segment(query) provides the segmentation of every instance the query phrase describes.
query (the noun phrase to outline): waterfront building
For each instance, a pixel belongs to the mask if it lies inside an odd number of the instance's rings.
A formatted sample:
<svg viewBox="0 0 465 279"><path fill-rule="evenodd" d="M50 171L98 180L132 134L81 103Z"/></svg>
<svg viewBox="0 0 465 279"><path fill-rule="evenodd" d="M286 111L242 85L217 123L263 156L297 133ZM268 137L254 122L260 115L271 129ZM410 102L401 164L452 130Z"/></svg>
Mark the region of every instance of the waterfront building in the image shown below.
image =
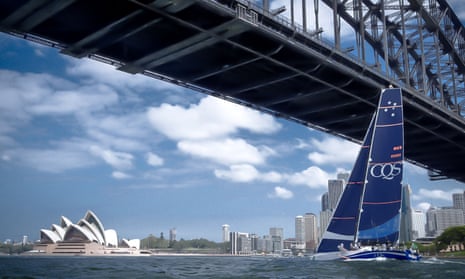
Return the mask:
<svg viewBox="0 0 465 279"><path fill-rule="evenodd" d="M304 217L300 215L295 217L295 234L296 244L299 248L304 249L305 247L305 234Z"/></svg>
<svg viewBox="0 0 465 279"><path fill-rule="evenodd" d="M271 236L267 235L266 235L261 238L258 238L257 241L257 252L268 254L273 252L273 242Z"/></svg>
<svg viewBox="0 0 465 279"><path fill-rule="evenodd" d="M269 233L271 237L272 241L273 249L273 253L281 253L281 252L283 248L283 241L284 237L283 228L279 228L273 227L269 229Z"/></svg>
<svg viewBox="0 0 465 279"><path fill-rule="evenodd" d="M402 186L402 193L401 210L400 219L399 242L402 243L406 243L412 241L413 236L412 235L412 213L410 197L411 195L411 190L410 185L406 184Z"/></svg>
<svg viewBox="0 0 465 279"><path fill-rule="evenodd" d="M465 191L462 193L456 193L452 194L453 204L453 208L460 209L463 211L463 212L465 216Z"/></svg>
<svg viewBox="0 0 465 279"><path fill-rule="evenodd" d="M26 235L24 235L22 241L22 245L27 245L28 243L28 236Z"/></svg>
<svg viewBox="0 0 465 279"><path fill-rule="evenodd" d="M329 201L329 196L328 192L326 192L322 195L321 202L321 207L322 211L325 211L330 210Z"/></svg>
<svg viewBox="0 0 465 279"><path fill-rule="evenodd" d="M222 238L223 242L229 242L230 240L230 232L229 234L230 226L228 224L224 224L223 226L222 224Z"/></svg>
<svg viewBox="0 0 465 279"><path fill-rule="evenodd" d="M415 240L419 238L423 238L426 237L426 233L425 229L426 223L426 216L423 211L419 210L413 210L412 213L412 240Z"/></svg>
<svg viewBox="0 0 465 279"><path fill-rule="evenodd" d="M337 179L332 179L328 180L328 192L323 193L321 200L321 205L319 231L318 235L321 237L324 233L328 225L332 215L343 192L343 190L349 178L350 174L345 172L346 173L337 173Z"/></svg>
<svg viewBox="0 0 465 279"><path fill-rule="evenodd" d="M305 242L305 248L308 250L313 251L316 249L318 241L318 227L317 218L315 214L311 213L306 213L303 217L305 237L304 236Z"/></svg>
<svg viewBox="0 0 465 279"><path fill-rule="evenodd" d="M465 224L463 210L450 207L444 207L442 208L430 208L427 212L427 236L436 237L440 235L444 230L450 227L456 226L460 226Z"/></svg>
<svg viewBox="0 0 465 279"><path fill-rule="evenodd" d="M234 232L230 232L230 233L231 253L233 255L244 255L251 254L252 252L251 241L248 233Z"/></svg>
<svg viewBox="0 0 465 279"><path fill-rule="evenodd" d="M320 240L326 230L327 226L328 226L332 215L332 211L328 209L320 212L320 234L319 232Z"/></svg>
<svg viewBox="0 0 465 279"><path fill-rule="evenodd" d="M333 211L336 207L340 197L342 194L344 186L344 182L346 182L342 179L330 179L332 180L328 180L328 194L329 208Z"/></svg>
<svg viewBox="0 0 465 279"><path fill-rule="evenodd" d="M258 242L259 236L256 235L256 234L251 234L250 236L251 246L251 250L254 254L255 253L258 251Z"/></svg>
<svg viewBox="0 0 465 279"><path fill-rule="evenodd" d="M169 235L169 241L172 242L176 241L176 234L177 236L176 228L172 228L171 230L170 228Z"/></svg>
<svg viewBox="0 0 465 279"><path fill-rule="evenodd" d="M112 229L105 230L103 224L94 212L88 210L84 217L76 223L74 223L64 216L61 217L60 225L53 224L50 229L40 229L40 243L35 245L35 251L46 254L97 255L126 254L148 254L149 252L140 250L140 239L135 239L129 240L123 238L119 244L116 231Z"/></svg>

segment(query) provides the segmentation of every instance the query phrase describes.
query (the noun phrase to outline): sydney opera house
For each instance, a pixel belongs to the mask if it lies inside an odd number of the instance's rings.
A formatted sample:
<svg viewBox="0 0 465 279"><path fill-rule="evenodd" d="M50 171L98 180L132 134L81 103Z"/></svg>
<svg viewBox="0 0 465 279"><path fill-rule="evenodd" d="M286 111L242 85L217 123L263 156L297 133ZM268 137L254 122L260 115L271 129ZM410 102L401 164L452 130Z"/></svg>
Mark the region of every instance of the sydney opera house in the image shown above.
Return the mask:
<svg viewBox="0 0 465 279"><path fill-rule="evenodd" d="M148 251L140 250L140 239L134 239L132 240L122 239L119 243L116 231L112 229L105 230L103 225L95 213L89 210L82 219L75 224L62 215L60 225L53 224L50 229L42 229L40 232L40 243L35 246L35 251L40 253L60 255L130 255L151 254Z"/></svg>

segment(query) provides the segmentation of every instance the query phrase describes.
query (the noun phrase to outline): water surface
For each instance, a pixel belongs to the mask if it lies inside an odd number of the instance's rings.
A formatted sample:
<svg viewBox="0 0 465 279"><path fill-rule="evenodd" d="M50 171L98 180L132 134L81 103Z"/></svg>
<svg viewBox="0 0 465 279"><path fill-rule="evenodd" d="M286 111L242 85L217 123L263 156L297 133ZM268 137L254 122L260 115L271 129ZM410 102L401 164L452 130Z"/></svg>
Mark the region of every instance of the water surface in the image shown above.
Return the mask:
<svg viewBox="0 0 465 279"><path fill-rule="evenodd" d="M0 256L0 278L373 278L445 278L449 279L460 278L465 278L465 260L454 260L428 259L418 262L387 261L381 262L351 262L329 261L312 261L308 258L275 258L271 257L189 256L114 257L58 256L49 257L45 256Z"/></svg>

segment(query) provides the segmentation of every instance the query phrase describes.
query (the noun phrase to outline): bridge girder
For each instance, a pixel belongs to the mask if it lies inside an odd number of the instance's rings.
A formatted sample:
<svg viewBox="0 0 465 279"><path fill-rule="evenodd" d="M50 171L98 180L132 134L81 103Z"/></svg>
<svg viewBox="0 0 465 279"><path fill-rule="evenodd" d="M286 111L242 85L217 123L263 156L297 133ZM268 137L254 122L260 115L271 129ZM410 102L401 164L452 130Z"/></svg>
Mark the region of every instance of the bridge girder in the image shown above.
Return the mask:
<svg viewBox="0 0 465 279"><path fill-rule="evenodd" d="M140 73L258 109L357 142L361 141L376 105L380 89L390 84L404 88L406 131L406 157L412 162L431 170L435 178L449 177L465 182L465 96L464 79L465 35L463 27L445 0L381 0L375 3L371 0L320 0L334 10L335 27L342 20L351 27L356 35L355 47L349 53L340 46L344 39L336 28L333 43L326 40L328 32L312 31L247 1L241 0L169 0L85 1L75 0L5 1L0 3L0 27L1 31L58 48L65 54L80 58L87 57L115 65L119 69L132 74Z"/></svg>

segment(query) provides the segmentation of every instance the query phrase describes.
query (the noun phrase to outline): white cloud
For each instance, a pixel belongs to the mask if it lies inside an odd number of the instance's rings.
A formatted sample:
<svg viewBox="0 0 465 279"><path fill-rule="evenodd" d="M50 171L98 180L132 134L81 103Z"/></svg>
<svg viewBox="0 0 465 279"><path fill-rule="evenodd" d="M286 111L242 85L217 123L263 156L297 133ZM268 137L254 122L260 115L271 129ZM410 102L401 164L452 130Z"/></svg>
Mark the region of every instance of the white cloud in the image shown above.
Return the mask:
<svg viewBox="0 0 465 279"><path fill-rule="evenodd" d="M216 177L221 179L228 180L236 182L250 182L255 180L259 178L260 174L259 172L254 166L246 164L243 164L239 165L233 165L229 167L231 169L227 170L215 170L214 172Z"/></svg>
<svg viewBox="0 0 465 279"><path fill-rule="evenodd" d="M327 137L323 140L311 139L312 146L318 151L312 152L308 155L309 160L319 165L325 164L350 163L354 162L360 148L357 144L344 140L332 137L333 138Z"/></svg>
<svg viewBox="0 0 465 279"><path fill-rule="evenodd" d="M2 160L5 161L10 161L11 159L11 157L9 155L5 154L4 153L1 157Z"/></svg>
<svg viewBox="0 0 465 279"><path fill-rule="evenodd" d="M323 188L327 187L328 180L335 176L326 172L320 168L316 166L312 166L301 172L293 174L288 177L289 183L297 185L305 185L311 188Z"/></svg>
<svg viewBox="0 0 465 279"><path fill-rule="evenodd" d="M79 142L68 142L64 143L55 143L52 148L34 149L29 149L23 148L10 150L10 161L15 162L19 161L28 166L41 171L53 173L59 173L70 170L89 167L95 165L96 161L86 152L84 146Z"/></svg>
<svg viewBox="0 0 465 279"><path fill-rule="evenodd" d="M268 195L269 198L274 198L287 199L291 199L294 195L292 194L294 193L289 190L285 188L277 186L277 187L274 188L274 192L269 194Z"/></svg>
<svg viewBox="0 0 465 279"><path fill-rule="evenodd" d="M113 171L112 173L112 177L116 179L127 179L132 177L132 176L123 172L117 171Z"/></svg>
<svg viewBox="0 0 465 279"><path fill-rule="evenodd" d="M88 114L79 116L78 120L88 137L89 137L100 145L123 151L146 151L150 149L150 145L157 142L161 136L157 136L156 132L151 129L147 119L145 113L134 112L121 115L112 115L100 113Z"/></svg>
<svg viewBox="0 0 465 279"><path fill-rule="evenodd" d="M107 163L113 167L117 169L128 169L132 168L132 164L133 156L129 153L113 151L108 149L104 149L98 146L94 145L90 147L90 153L102 159Z"/></svg>
<svg viewBox="0 0 465 279"><path fill-rule="evenodd" d="M308 149L310 146L307 142L302 139L298 138L297 141L297 145L294 147L297 149Z"/></svg>
<svg viewBox="0 0 465 279"><path fill-rule="evenodd" d="M93 85L91 86L84 86L74 90L60 90L54 92L39 102L30 105L29 110L34 114L44 115L45 114L68 114L81 113L101 110L107 106L115 104L118 100L118 95L113 90L106 86L102 85Z"/></svg>
<svg viewBox="0 0 465 279"><path fill-rule="evenodd" d="M245 164L240 164L236 165L232 165L228 167L230 168L226 170L215 169L214 173L216 177L221 179L228 180L236 182L250 182L254 181L275 182L273 183L279 182L283 180L283 176L280 174L274 171L262 173L256 169L253 165Z"/></svg>
<svg viewBox="0 0 465 279"><path fill-rule="evenodd" d="M262 173L260 177L262 178L260 179L266 182L274 182L274 183L282 181L284 177L283 176L283 175L279 173L274 171L269 171L271 172Z"/></svg>
<svg viewBox="0 0 465 279"><path fill-rule="evenodd" d="M415 206L415 210L416 209L420 210L424 212L427 212L428 210L431 206L431 204L426 202L422 202L416 205L418 206Z"/></svg>
<svg viewBox="0 0 465 279"><path fill-rule="evenodd" d="M179 86L144 76L139 74L133 75L121 71L117 71L114 66L88 59L81 59L67 58L68 62L68 65L66 70L68 74L80 78L84 83L99 84L103 83L111 86L116 89L117 88L123 91L129 88L132 90L143 90L148 89L152 91L159 91L166 90L178 92L184 90Z"/></svg>
<svg viewBox="0 0 465 279"><path fill-rule="evenodd" d="M158 107L152 107L147 112L147 117L154 128L172 140L178 141L177 145L179 150L192 156L207 159L217 163L228 165L233 164L263 164L268 156L275 155L274 150L266 146L255 146L240 138L228 138L232 135L236 134L241 130L248 131L259 134L270 134L279 130L282 126L270 116L223 100L208 96L204 98L197 104L193 104L186 108L178 105L163 104Z"/></svg>
<svg viewBox="0 0 465 279"><path fill-rule="evenodd" d="M147 164L157 167L157 166L161 166L165 163L164 162L163 158L162 158L156 154L152 153L153 152L148 152L146 155L147 160Z"/></svg>
<svg viewBox="0 0 465 279"><path fill-rule="evenodd" d="M190 155L203 158L208 159L221 164L237 164L241 163L258 164L263 164L269 153L269 148L258 148L249 144L244 139L219 139L217 140L213 140L191 141L187 140L178 142L178 146L179 150Z"/></svg>
<svg viewBox="0 0 465 279"><path fill-rule="evenodd" d="M214 172L216 177L222 179L237 182L250 182L254 181L271 182L275 183L284 182L294 185L303 185L312 188L326 188L328 180L335 177L335 174L330 174L316 166L312 166L303 171L291 174L284 174L273 171L267 172L261 172L253 166L249 164L230 165L228 169L216 169Z"/></svg>
<svg viewBox="0 0 465 279"><path fill-rule="evenodd" d="M163 104L158 107L153 107L149 109L147 113L150 122L154 128L173 140L196 140L216 138L221 138L238 132L238 128L261 134L270 134L279 130L282 126L270 116L220 99L208 96L202 99L199 104L194 104L187 108L176 105Z"/></svg>
<svg viewBox="0 0 465 279"><path fill-rule="evenodd" d="M114 104L118 101L118 96L110 87L103 85L78 85L64 79L59 78L46 74L24 73L20 73L4 70L0 70L0 84L2 84L2 101L0 105L0 109L10 118L25 119L33 115L45 115L68 114L82 113L99 110L108 106Z"/></svg>

